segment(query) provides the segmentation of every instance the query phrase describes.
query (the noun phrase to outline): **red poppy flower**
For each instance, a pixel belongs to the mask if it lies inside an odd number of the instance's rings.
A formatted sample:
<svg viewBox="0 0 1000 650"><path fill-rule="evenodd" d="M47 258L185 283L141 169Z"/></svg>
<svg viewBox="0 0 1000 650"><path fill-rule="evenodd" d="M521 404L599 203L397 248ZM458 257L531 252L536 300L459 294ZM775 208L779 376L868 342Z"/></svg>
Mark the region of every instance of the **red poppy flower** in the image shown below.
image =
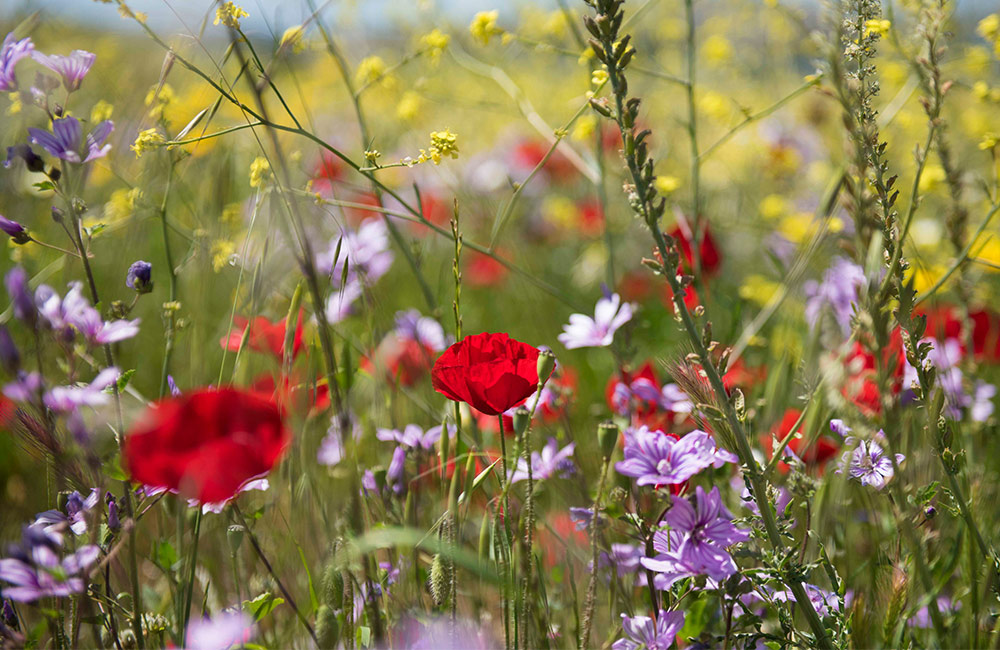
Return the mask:
<svg viewBox="0 0 1000 650"><path fill-rule="evenodd" d="M477 410L490 415L499 415L529 396L536 390L539 380L537 371L538 349L510 338L506 333L483 333L478 335L469 336L449 347L437 360L432 370L433 387L440 393L453 400L465 402Z"/></svg>
<svg viewBox="0 0 1000 650"><path fill-rule="evenodd" d="M470 286L485 287L499 286L506 278L508 274L508 269L493 257L475 252L464 266L463 278ZM501 251L496 252L501 255Z"/></svg>
<svg viewBox="0 0 1000 650"><path fill-rule="evenodd" d="M844 364L848 371L848 377L842 389L842 394L860 409L863 414L870 417L881 413L882 402L877 381L878 373L875 357L863 343L855 342L845 360ZM891 382L890 386L892 394L898 394L902 388L902 381L905 365L905 360L899 328L895 328L890 337L889 344L883 352L883 363L887 366L892 364Z"/></svg>
<svg viewBox="0 0 1000 650"><path fill-rule="evenodd" d="M577 228L580 233L585 236L596 236L603 232L605 219L604 213L599 201L593 200L589 200L577 203L577 211L578 215L577 224Z"/></svg>
<svg viewBox="0 0 1000 650"><path fill-rule="evenodd" d="M1000 316L995 312L983 310L973 310L968 313L974 357L979 361L1000 361ZM949 338L957 339L964 345L962 334L962 320L952 307L940 307L922 313L927 316L926 336L935 338L942 341Z"/></svg>
<svg viewBox="0 0 1000 650"><path fill-rule="evenodd" d="M371 357L363 357L360 362L360 368L374 376L376 367L381 368L384 372L384 379L391 384L398 384L408 387L412 386L425 376L431 367L435 350L411 338L403 338L390 333L380 343Z"/></svg>
<svg viewBox="0 0 1000 650"><path fill-rule="evenodd" d="M700 254L702 270L706 275L711 275L720 269L721 261L721 255L710 230L706 224L703 231L702 240L700 244ZM685 230L678 226L669 233L678 242L682 256L682 267L693 268L693 260L692 256L693 250L692 244Z"/></svg>
<svg viewBox="0 0 1000 650"><path fill-rule="evenodd" d="M788 443L788 448L808 466L822 468L826 462L835 456L840 448L837 442L829 436L822 435L806 448L806 440L801 437L795 437ZM772 437L779 441L785 437L801 415L801 411L795 408L786 410L779 424L774 428L770 434L762 436L761 441L769 459L773 456L773 448ZM778 470L786 474L790 469L785 462L778 462ZM802 431L801 426L795 431L801 435Z"/></svg>
<svg viewBox="0 0 1000 650"><path fill-rule="evenodd" d="M332 194L332 183L342 180L345 173L346 166L342 161L331 153L324 151L314 168L312 186L313 191L328 196Z"/></svg>
<svg viewBox="0 0 1000 650"><path fill-rule="evenodd" d="M146 411L125 439L123 454L125 463L134 481L147 485L175 490L185 497L195 498L204 503L224 501L235 495L243 484L270 471L286 449L290 435L284 424L282 412L274 402L259 394L235 388L225 388L218 390L202 389L163 400Z"/></svg>
<svg viewBox="0 0 1000 650"><path fill-rule="evenodd" d="M550 148L550 144L535 140L526 140L517 145L512 154L514 166L528 169L532 169L542 161ZM572 162L557 148L542 168L554 182L569 182L576 177L577 171Z"/></svg>
<svg viewBox="0 0 1000 650"><path fill-rule="evenodd" d="M281 360L284 354L284 343L286 332L286 321L272 322L262 316L257 316L251 321L241 316L235 316L233 320L234 327L227 337L220 338L220 345L224 348L231 351L238 351L245 332L248 327L250 331L247 340L247 344L251 350L266 354L271 354ZM297 356L301 349L303 340L302 315L300 310L293 342L293 357Z"/></svg>

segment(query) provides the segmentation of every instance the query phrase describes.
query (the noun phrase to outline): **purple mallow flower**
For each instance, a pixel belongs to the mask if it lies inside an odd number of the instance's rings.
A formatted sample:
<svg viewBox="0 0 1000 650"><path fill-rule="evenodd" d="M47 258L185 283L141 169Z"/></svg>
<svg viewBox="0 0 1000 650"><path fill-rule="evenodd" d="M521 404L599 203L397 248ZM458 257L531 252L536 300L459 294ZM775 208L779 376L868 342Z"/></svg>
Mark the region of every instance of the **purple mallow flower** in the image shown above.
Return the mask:
<svg viewBox="0 0 1000 650"><path fill-rule="evenodd" d="M533 452L531 458L532 479L537 480L543 480L558 476L564 477L571 474L576 470L571 458L575 449L575 443L571 443L559 450L558 443L555 438L550 438L540 452ZM528 467L523 458L519 458L517 466L510 478L511 483L528 479Z"/></svg>
<svg viewBox="0 0 1000 650"><path fill-rule="evenodd" d="M77 536L84 534L87 530L86 513L95 507L99 500L99 492L97 488L93 488L90 494L85 498L77 491L71 492L66 498L65 512L56 509L48 510L37 515L32 526L43 528L48 533L61 538L61 531L67 527Z"/></svg>
<svg viewBox="0 0 1000 650"><path fill-rule="evenodd" d="M30 38L16 40L12 31L6 36L0 49L0 91L9 92L17 89L17 82L15 74L15 67L18 62L32 53L34 46Z"/></svg>
<svg viewBox="0 0 1000 650"><path fill-rule="evenodd" d="M409 424L401 431L394 429L378 429L375 436L380 440L389 442L393 441L403 446L411 448L419 448L425 450L431 450L440 438L442 430L441 424L431 428L424 432L420 426L415 424ZM449 437L454 437L457 431L453 424L448 426Z"/></svg>
<svg viewBox="0 0 1000 650"><path fill-rule="evenodd" d="M28 274L21 266L15 266L5 276L6 289L12 300L14 317L29 324L33 325L37 319L37 309L28 282Z"/></svg>
<svg viewBox="0 0 1000 650"><path fill-rule="evenodd" d="M845 337L849 335L853 304L858 300L858 289L865 284L866 280L863 269L859 266L842 257L836 257L823 276L822 282L810 281L805 283L804 288L807 298L805 310L805 316L811 326L815 326L823 309L827 307L832 311L835 320Z"/></svg>
<svg viewBox="0 0 1000 650"><path fill-rule="evenodd" d="M584 347L606 347L612 344L615 332L632 318L635 307L632 303L622 303L619 295L615 293L608 297L603 297L597 301L594 318L583 314L572 314L569 318L569 324L564 325L562 334L558 335L558 340L568 349L572 349Z"/></svg>
<svg viewBox="0 0 1000 650"><path fill-rule="evenodd" d="M102 121L84 138L80 122L74 117L70 116L53 120L51 133L37 128L28 128L30 142L40 145L51 155L71 163L87 162L105 156L111 148L111 144L104 144L113 129L113 123L109 120Z"/></svg>
<svg viewBox="0 0 1000 650"><path fill-rule="evenodd" d="M884 440L884 432L880 429L874 439L869 441L861 440L857 441L857 447L843 455L841 466L836 472L841 473L846 468L849 477L857 480L864 484L881 490L893 476L894 472L892 460L877 440ZM896 464L902 463L905 457L901 454L895 454ZM849 436L845 442L850 446L856 440Z"/></svg>
<svg viewBox="0 0 1000 650"><path fill-rule="evenodd" d="M808 598L818 614L822 617L829 616L832 612L840 610L840 604L839 599L835 593L808 583L802 583ZM775 601L780 602L795 602L795 595L789 590L776 590L770 593L770 598Z"/></svg>
<svg viewBox="0 0 1000 650"><path fill-rule="evenodd" d="M908 620L908 624L914 627L926 629L932 627L932 622L930 617L928 605L924 605ZM961 603L943 595L936 598L937 607L939 611L946 615L956 612L961 607Z"/></svg>
<svg viewBox="0 0 1000 650"><path fill-rule="evenodd" d="M42 376L37 372L33 372L27 373L22 370L18 372L14 382L6 384L3 388L3 392L6 397L16 402L36 402L40 396L43 384Z"/></svg>
<svg viewBox="0 0 1000 650"><path fill-rule="evenodd" d="M80 332L90 345L101 345L119 342L138 335L140 319L130 320L104 321L97 310L92 307L82 295L82 285L78 281L69 285L70 289L64 297L60 297L52 288L46 285L39 286L35 293L35 301L38 311L49 326L54 330L63 332L71 335L73 329Z"/></svg>
<svg viewBox="0 0 1000 650"><path fill-rule="evenodd" d="M100 548L92 545L83 546L73 553L60 558L59 552L59 542L48 536L39 528L27 527L22 545L14 549L11 557L0 560L0 580L11 585L2 589L0 596L19 602L32 602L45 597L62 597L83 592L85 588L84 573L100 556Z"/></svg>
<svg viewBox="0 0 1000 650"><path fill-rule="evenodd" d="M253 621L249 616L241 611L224 611L211 617L191 621L187 626L185 647L191 650L227 650L235 646L242 646L249 642L253 635Z"/></svg>
<svg viewBox="0 0 1000 650"><path fill-rule="evenodd" d="M745 541L749 538L748 532L733 525L731 513L722 505L719 491L716 486L707 494L699 485L692 501L678 498L664 516L664 522L671 528L654 533L653 545L660 555L640 560L643 566L660 574L656 579L657 588L668 589L675 581L698 575L705 575L716 580L724 580L736 572L736 566L726 549L733 544Z"/></svg>
<svg viewBox="0 0 1000 650"><path fill-rule="evenodd" d="M152 265L145 261L139 260L131 264L127 272L125 285L129 288L133 289L139 293L149 293L153 287L151 280Z"/></svg>
<svg viewBox="0 0 1000 650"><path fill-rule="evenodd" d="M101 371L95 379L88 385L76 386L57 386L45 393L43 400L45 405L53 411L63 413L71 413L84 406L95 407L108 403L109 396L105 389L114 384L120 374L118 368L110 367Z"/></svg>
<svg viewBox="0 0 1000 650"><path fill-rule="evenodd" d="M32 58L42 65L59 74L66 89L71 92L78 89L83 79L88 73L96 59L96 54L81 50L73 50L69 56L55 55L47 55L36 51L32 53Z"/></svg>
<svg viewBox="0 0 1000 650"><path fill-rule="evenodd" d="M661 431L651 431L645 426L627 429L624 434L625 439L624 460L615 464L617 473L637 479L637 485L651 485L656 486L681 484L709 466L720 466L725 462L735 462L736 458L729 452L717 448L711 435L703 431L695 430L678 439Z"/></svg>
<svg viewBox="0 0 1000 650"><path fill-rule="evenodd" d="M351 429L350 433L355 441L360 438L362 431L356 416L350 410L343 414L335 413L331 418L331 423L326 435L321 442L317 454L317 459L320 464L331 466L337 465L343 458L345 453L343 431L344 426L342 422L346 419L346 426Z"/></svg>
<svg viewBox="0 0 1000 650"><path fill-rule="evenodd" d="M388 271L391 266L394 256L390 248L389 235L385 222L377 220L367 220L356 231L344 230L340 237L331 240L327 251L317 254L317 268L339 282L345 262L348 264L348 284L353 279L360 277L368 284L374 283ZM341 249L337 257L338 246Z"/></svg>
<svg viewBox="0 0 1000 650"><path fill-rule="evenodd" d="M24 161L29 171L34 172L40 172L44 171L44 160L34 152L34 150L27 143L21 143L7 148L7 157L3 164L4 168L9 169L14 161L19 158Z"/></svg>
<svg viewBox="0 0 1000 650"><path fill-rule="evenodd" d="M636 616L632 617L622 614L622 627L625 637L616 641L612 646L612 650L667 650L673 646L677 635L683 627L685 616L683 612L679 611L668 612L660 610L655 620L647 616Z"/></svg>

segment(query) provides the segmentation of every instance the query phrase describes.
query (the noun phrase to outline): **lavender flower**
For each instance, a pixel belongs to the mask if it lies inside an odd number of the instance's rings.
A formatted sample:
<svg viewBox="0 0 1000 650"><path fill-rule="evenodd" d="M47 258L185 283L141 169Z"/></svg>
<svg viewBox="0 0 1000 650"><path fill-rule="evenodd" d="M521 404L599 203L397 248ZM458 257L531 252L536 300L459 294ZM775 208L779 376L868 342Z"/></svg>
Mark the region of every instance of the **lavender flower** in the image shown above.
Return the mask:
<svg viewBox="0 0 1000 650"><path fill-rule="evenodd" d="M811 326L815 326L823 309L829 307L837 324L845 337L849 335L852 312L852 305L858 300L858 289L866 283L864 272L861 267L842 257L836 257L823 276L822 282L810 281L804 284L804 288L807 298L805 312L806 318Z"/></svg>
<svg viewBox="0 0 1000 650"><path fill-rule="evenodd" d="M640 561L644 554L644 549L638 545L617 543L611 545L610 552L602 552L599 558L599 568L612 567L617 575L620 576L637 572L641 566Z"/></svg>
<svg viewBox="0 0 1000 650"><path fill-rule="evenodd" d="M615 293L610 296L599 299L596 306L594 318L581 314L572 314L569 318L569 324L563 327L564 332L556 338L568 349L572 349L584 347L607 347L613 342L614 334L618 329L632 318L635 306L630 303L622 303L619 295Z"/></svg>
<svg viewBox="0 0 1000 650"><path fill-rule="evenodd" d="M11 557L0 560L0 580L13 585L2 589L0 596L19 602L32 602L45 597L62 597L83 592L85 588L84 572L99 558L100 548L92 545L83 546L74 553L67 555L61 559L51 543L34 543L26 531L25 545Z"/></svg>
<svg viewBox="0 0 1000 650"><path fill-rule="evenodd" d="M152 265L142 260L139 260L130 265L126 277L126 286L134 290L139 293L148 293L152 291L153 287L151 280Z"/></svg>
<svg viewBox="0 0 1000 650"><path fill-rule="evenodd" d="M612 650L667 650L673 646L677 635L683 627L685 616L683 612L679 611L668 612L660 610L655 620L645 616L639 616L629 617L622 613L622 628L626 638L617 640L612 646Z"/></svg>
<svg viewBox="0 0 1000 650"><path fill-rule="evenodd" d="M5 385L3 389L4 395L15 402L25 402L34 403L40 396L43 384L42 376L37 372L33 372L27 373L23 371L19 371L14 381Z"/></svg>
<svg viewBox="0 0 1000 650"><path fill-rule="evenodd" d="M433 427L424 432L419 425L409 424L402 430L380 428L376 432L376 438L382 441L393 441L403 446L416 449L431 450L440 438L442 430L440 425ZM454 437L456 433L455 425L449 425L449 437Z"/></svg>
<svg viewBox="0 0 1000 650"><path fill-rule="evenodd" d="M34 46L30 38L16 40L12 31L6 36L0 49L0 91L7 92L17 90L17 82L15 74L15 67L18 62L32 53Z"/></svg>
<svg viewBox="0 0 1000 650"><path fill-rule="evenodd" d="M84 138L80 122L74 117L70 116L53 120L51 133L37 128L28 128L30 142L40 145L51 155L71 163L87 162L105 156L111 148L111 144L103 144L113 130L113 123L109 120L102 121Z"/></svg>
<svg viewBox="0 0 1000 650"><path fill-rule="evenodd" d="M532 476L534 480L542 480L551 478L557 475L564 477L576 470L570 457L574 454L575 443L571 443L559 450L558 443L555 438L550 438L540 452L533 452L531 458ZM519 458L517 466L510 478L511 483L528 479L528 467L523 458Z"/></svg>
<svg viewBox="0 0 1000 650"><path fill-rule="evenodd" d="M822 617L829 616L832 612L840 610L840 604L837 594L808 583L803 583L807 596L818 614ZM770 594L771 599L780 602L794 602L795 598L794 594L789 590L776 590Z"/></svg>
<svg viewBox="0 0 1000 650"><path fill-rule="evenodd" d="M12 238L15 243L20 244L28 243L31 239L23 225L15 221L8 219L0 214L0 230Z"/></svg>
<svg viewBox="0 0 1000 650"><path fill-rule="evenodd" d="M39 312L51 328L57 331L68 331L71 327L80 332L90 345L100 345L118 342L134 337L138 332L139 319L131 320L103 321L98 311L92 307L82 295L82 285L78 282L70 283L70 289L62 299L50 286L42 285L36 290L35 299Z"/></svg>
<svg viewBox="0 0 1000 650"><path fill-rule="evenodd" d="M0 325L0 364L9 374L16 375L20 368L20 354L8 330L5 326Z"/></svg>
<svg viewBox="0 0 1000 650"><path fill-rule="evenodd" d="M58 386L51 389L45 394L43 400L45 405L53 411L61 413L71 413L83 406L97 407L106 404L110 397L104 390L113 384L121 373L117 367L110 367L101 371L98 375L89 385L77 386Z"/></svg>
<svg viewBox="0 0 1000 650"><path fill-rule="evenodd" d="M914 627L925 629L932 627L932 622L929 613L928 605L924 605L908 620L908 624ZM961 606L960 602L954 601L950 598L942 595L936 599L938 610L944 613L955 613Z"/></svg>
<svg viewBox="0 0 1000 650"><path fill-rule="evenodd" d="M836 471L840 474L846 466L849 477L860 481L862 485L867 485L881 490L894 474L893 462L876 440L884 439L884 432L880 429L874 439L869 441L862 440L858 441L857 447L843 455L841 468ZM896 464L902 463L905 457L901 454L895 454ZM850 436L845 442L849 445L853 444L854 438Z"/></svg>
<svg viewBox="0 0 1000 650"><path fill-rule="evenodd" d="M976 422L984 422L993 414L994 410L993 399L997 393L997 389L995 385L984 382L980 380L976 384L969 409L971 419Z"/></svg>
<svg viewBox="0 0 1000 650"><path fill-rule="evenodd" d="M32 53L32 58L39 63L60 75L67 90L71 92L78 89L83 79L87 74L96 59L96 54L81 50L73 50L69 56L53 55L47 55L37 51Z"/></svg>
<svg viewBox="0 0 1000 650"><path fill-rule="evenodd" d="M407 448L401 445L396 447L386 472L386 480L396 493L401 493L403 489L403 478L405 467L406 454Z"/></svg>
<svg viewBox="0 0 1000 650"><path fill-rule="evenodd" d="M395 316L396 327L395 334L401 338L415 341L436 352L444 350L448 345L448 340L440 323L433 318L422 316L419 311L413 309L397 312Z"/></svg>
<svg viewBox="0 0 1000 650"><path fill-rule="evenodd" d="M714 487L707 495L700 486L696 490L693 505L688 499L675 499L664 519L671 529L654 532L653 546L660 554L653 558L644 558L640 561L644 567L662 574L656 578L656 585L662 589L668 588L676 581L697 575L706 575L715 580L724 580L737 571L735 564L726 551L727 546L749 539L748 532L737 528L732 524L732 516L722 504L718 488Z"/></svg>
<svg viewBox="0 0 1000 650"><path fill-rule="evenodd" d="M331 466L337 465L343 458L345 453L342 425L342 420L346 418L346 423L351 429L354 440L358 440L361 435L361 428L353 412L348 411L343 415L335 413L331 418L331 423L326 435L321 442L317 455L317 459L320 464Z"/></svg>
<svg viewBox="0 0 1000 650"><path fill-rule="evenodd" d="M587 530L590 526L593 519L593 513L592 508L582 507L569 507L569 515L574 524L575 530Z"/></svg>
<svg viewBox="0 0 1000 650"><path fill-rule="evenodd" d="M844 438L848 437L852 429L845 424L841 419L831 419L830 424L830 430Z"/></svg>
<svg viewBox="0 0 1000 650"><path fill-rule="evenodd" d="M30 325L34 324L37 318L37 309L28 282L27 272L21 266L16 266L5 275L5 287L12 300L14 317Z"/></svg>
<svg viewBox="0 0 1000 650"><path fill-rule="evenodd" d="M328 297L325 310L326 318L330 324L334 324L344 321L352 312L352 307L355 301L360 298L363 292L362 286L358 281L350 281L338 291L333 291Z"/></svg>
<svg viewBox="0 0 1000 650"><path fill-rule="evenodd" d="M243 646L253 637L253 622L248 615L240 611L223 611L211 618L205 618L191 621L187 626L185 647L189 650L227 650L237 645Z"/></svg>
<svg viewBox="0 0 1000 650"><path fill-rule="evenodd" d="M718 462L735 462L730 453L717 450L713 438L706 432L695 430L678 439L659 431L650 431L645 425L635 429L631 428L625 431L625 459L615 465L616 471L623 475L635 478L638 486L649 485L658 486L679 484Z"/></svg>
<svg viewBox="0 0 1000 650"><path fill-rule="evenodd" d="M19 158L24 161L28 170L32 172L40 172L44 171L44 160L34 152L30 145L22 143L7 148L7 157L3 164L4 168L9 169L14 161Z"/></svg>

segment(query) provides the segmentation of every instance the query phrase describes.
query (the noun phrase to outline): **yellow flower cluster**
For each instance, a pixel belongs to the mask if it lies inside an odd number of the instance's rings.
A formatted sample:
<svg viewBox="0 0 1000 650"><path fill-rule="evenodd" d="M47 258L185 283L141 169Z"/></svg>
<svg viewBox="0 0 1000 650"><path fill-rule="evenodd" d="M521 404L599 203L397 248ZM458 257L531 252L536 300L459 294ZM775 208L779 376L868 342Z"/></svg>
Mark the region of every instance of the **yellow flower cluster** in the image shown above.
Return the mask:
<svg viewBox="0 0 1000 650"><path fill-rule="evenodd" d="M213 270L217 273L221 271L229 262L236 250L236 246L234 242L223 239L218 239L212 243L210 253L212 260Z"/></svg>
<svg viewBox="0 0 1000 650"><path fill-rule="evenodd" d="M110 200L104 205L104 218L109 222L113 223L125 219L131 215L142 196L142 190L138 187L130 189L118 189L111 193Z"/></svg>
<svg viewBox="0 0 1000 650"><path fill-rule="evenodd" d="M251 164L249 178L250 186L254 188L262 188L266 182L270 178L271 172L270 164L267 159L262 156L257 156Z"/></svg>
<svg viewBox="0 0 1000 650"><path fill-rule="evenodd" d="M865 35L873 34L877 34L884 37L888 32L891 27L891 21L884 19L871 19L866 21L865 26Z"/></svg>
<svg viewBox="0 0 1000 650"><path fill-rule="evenodd" d="M250 16L243 8L236 5L232 1L228 1L217 9L214 24L217 25L222 24L227 27L235 29L240 29L239 19Z"/></svg>
<svg viewBox="0 0 1000 650"><path fill-rule="evenodd" d="M438 131L430 133L431 145L427 150L421 149L420 154L415 162L417 164L432 161L435 165L440 164L443 157L448 156L454 159L458 157L457 135L452 133L448 128L443 131Z"/></svg>
<svg viewBox="0 0 1000 650"><path fill-rule="evenodd" d="M497 10L480 12L475 15L469 27L472 37L482 45L488 45L493 36L503 34L504 30L496 25L499 14Z"/></svg>
<svg viewBox="0 0 1000 650"><path fill-rule="evenodd" d="M103 121L111 118L113 110L113 106L109 103L103 100L99 100L92 108L90 118L92 123L96 124Z"/></svg>
<svg viewBox="0 0 1000 650"><path fill-rule="evenodd" d="M1000 56L1000 14L995 13L987 16L978 23L976 31L982 37L993 44L994 51L999 58Z"/></svg>
<svg viewBox="0 0 1000 650"><path fill-rule="evenodd" d="M360 85L370 85L382 79L386 73L387 67L385 62L380 56L368 56L359 63L356 75L356 82Z"/></svg>
<svg viewBox="0 0 1000 650"><path fill-rule="evenodd" d="M450 36L442 32L438 29L435 29L421 37L420 42L421 46L426 49L426 53L433 64L438 63L444 51L448 46L450 42Z"/></svg>
<svg viewBox="0 0 1000 650"><path fill-rule="evenodd" d="M157 121L161 120L168 121L165 114L166 108L176 100L176 95L172 87L167 82L160 85L155 85L151 87L146 96L144 102L147 107L150 107L149 114L151 118Z"/></svg>
<svg viewBox="0 0 1000 650"><path fill-rule="evenodd" d="M155 128L150 128L140 132L134 142L130 147L131 151L135 152L137 158L141 157L143 153L161 146L166 141L163 135Z"/></svg>

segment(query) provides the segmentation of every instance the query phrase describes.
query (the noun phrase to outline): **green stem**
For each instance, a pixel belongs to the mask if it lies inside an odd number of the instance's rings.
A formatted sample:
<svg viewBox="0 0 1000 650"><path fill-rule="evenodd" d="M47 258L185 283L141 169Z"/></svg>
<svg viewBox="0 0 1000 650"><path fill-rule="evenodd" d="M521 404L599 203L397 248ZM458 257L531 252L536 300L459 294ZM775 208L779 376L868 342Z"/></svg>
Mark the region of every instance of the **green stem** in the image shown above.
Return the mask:
<svg viewBox="0 0 1000 650"><path fill-rule="evenodd" d="M604 457L597 491L593 505L590 525L591 569L585 601L582 629L579 646L580 650L587 650L590 646L590 640L592 623L596 602L596 592L597 574L599 569L598 520L600 509L600 505L603 495L610 461L610 457Z"/></svg>

